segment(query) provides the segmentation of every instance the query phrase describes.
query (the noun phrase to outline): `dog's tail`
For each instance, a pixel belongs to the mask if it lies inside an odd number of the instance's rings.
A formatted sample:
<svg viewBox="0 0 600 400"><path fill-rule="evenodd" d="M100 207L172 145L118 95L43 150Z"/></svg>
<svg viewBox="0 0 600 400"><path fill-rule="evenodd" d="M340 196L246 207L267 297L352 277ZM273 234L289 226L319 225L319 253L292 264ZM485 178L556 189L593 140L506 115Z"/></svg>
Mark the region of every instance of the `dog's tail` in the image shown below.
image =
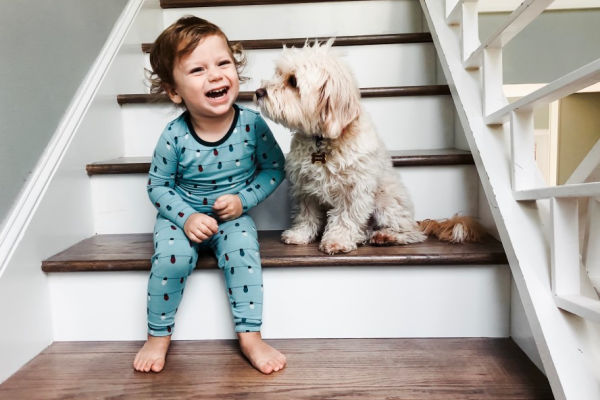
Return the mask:
<svg viewBox="0 0 600 400"><path fill-rule="evenodd" d="M436 237L442 241L447 241L453 243L480 242L486 231L472 217L455 215L451 218L443 220L434 220L428 219L418 222L420 229L427 235Z"/></svg>

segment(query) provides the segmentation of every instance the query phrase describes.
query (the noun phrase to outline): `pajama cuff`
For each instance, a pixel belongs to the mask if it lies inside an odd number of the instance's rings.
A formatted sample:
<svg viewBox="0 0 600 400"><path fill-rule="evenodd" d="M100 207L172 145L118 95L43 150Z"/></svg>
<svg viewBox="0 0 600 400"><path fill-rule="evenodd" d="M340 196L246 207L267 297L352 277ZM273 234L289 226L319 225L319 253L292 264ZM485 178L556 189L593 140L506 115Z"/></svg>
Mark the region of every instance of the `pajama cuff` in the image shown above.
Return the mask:
<svg viewBox="0 0 600 400"><path fill-rule="evenodd" d="M249 200L243 192L242 191L238 193L237 194L241 201L243 210L243 213L247 212L250 208L252 208L257 204L251 204Z"/></svg>
<svg viewBox="0 0 600 400"><path fill-rule="evenodd" d="M237 333L254 332L260 332L262 323L262 321L258 320L251 320L247 321L243 321L245 322L237 321L235 323L235 332Z"/></svg>
<svg viewBox="0 0 600 400"><path fill-rule="evenodd" d="M148 333L152 336L158 337L171 336L174 331L174 324L173 327L169 326L160 326L148 324Z"/></svg>

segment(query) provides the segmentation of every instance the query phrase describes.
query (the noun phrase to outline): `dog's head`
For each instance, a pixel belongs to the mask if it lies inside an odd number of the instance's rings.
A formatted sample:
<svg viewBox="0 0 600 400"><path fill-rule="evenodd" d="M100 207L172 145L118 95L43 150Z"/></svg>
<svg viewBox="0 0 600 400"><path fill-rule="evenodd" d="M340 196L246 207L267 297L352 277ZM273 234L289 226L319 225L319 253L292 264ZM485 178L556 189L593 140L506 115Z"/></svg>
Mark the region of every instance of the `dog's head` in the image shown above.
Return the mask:
<svg viewBox="0 0 600 400"><path fill-rule="evenodd" d="M330 39L326 44L316 42L311 47L308 43L302 48L284 48L281 56L276 62L276 70L272 79L262 83L262 87L255 92L256 101L264 115L296 132L300 132L309 136L322 136L329 139L337 139L347 126L360 115L360 93L350 69L330 50L334 39Z"/></svg>

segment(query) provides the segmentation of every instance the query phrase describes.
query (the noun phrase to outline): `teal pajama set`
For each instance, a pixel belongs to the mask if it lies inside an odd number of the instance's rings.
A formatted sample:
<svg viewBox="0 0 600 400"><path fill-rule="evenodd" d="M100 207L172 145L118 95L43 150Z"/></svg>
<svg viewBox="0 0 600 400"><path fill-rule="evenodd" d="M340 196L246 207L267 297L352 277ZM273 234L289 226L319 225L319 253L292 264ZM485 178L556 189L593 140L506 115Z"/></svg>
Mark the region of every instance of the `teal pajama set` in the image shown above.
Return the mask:
<svg viewBox="0 0 600 400"><path fill-rule="evenodd" d="M186 112L168 124L159 139L151 163L147 188L148 195L158 211L154 232L154 252L148 287L147 309L149 334L153 336L168 336L174 331L174 317L183 294L186 281L196 265L199 250L210 248L215 254L219 268L224 271L227 293L231 306L236 332L260 331L262 320L262 303L263 295L262 274L255 222L245 213L270 195L284 179L284 156L267 125L257 112L234 104L235 116L228 133L219 142L206 142L197 136ZM243 213L239 218L229 221L218 221L220 231L200 244L189 241L183 230L187 218L196 211L217 218L212 209L217 198L225 194L238 194L242 202Z"/></svg>

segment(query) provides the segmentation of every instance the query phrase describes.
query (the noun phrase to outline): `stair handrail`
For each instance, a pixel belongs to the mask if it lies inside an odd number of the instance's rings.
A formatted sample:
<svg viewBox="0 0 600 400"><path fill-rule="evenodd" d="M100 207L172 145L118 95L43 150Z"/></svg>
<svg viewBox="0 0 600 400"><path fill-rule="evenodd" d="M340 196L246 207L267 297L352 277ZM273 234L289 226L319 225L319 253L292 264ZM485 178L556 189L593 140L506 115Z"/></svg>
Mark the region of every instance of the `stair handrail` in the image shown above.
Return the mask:
<svg viewBox="0 0 600 400"><path fill-rule="evenodd" d="M523 0L494 34L482 44L479 40L478 0L420 0L470 148L500 236L506 251L515 283L520 294L544 369L557 399L600 399L600 385L591 365L598 362L585 336L591 334L582 332L600 321L600 301L595 293L583 295L580 254L578 199L582 197L600 197L600 182L578 182L552 187L546 186L535 163L533 106L547 104L600 81L600 58L546 85L510 105L503 91L502 48L546 9L554 0ZM591 329L598 339L600 331Z"/></svg>

